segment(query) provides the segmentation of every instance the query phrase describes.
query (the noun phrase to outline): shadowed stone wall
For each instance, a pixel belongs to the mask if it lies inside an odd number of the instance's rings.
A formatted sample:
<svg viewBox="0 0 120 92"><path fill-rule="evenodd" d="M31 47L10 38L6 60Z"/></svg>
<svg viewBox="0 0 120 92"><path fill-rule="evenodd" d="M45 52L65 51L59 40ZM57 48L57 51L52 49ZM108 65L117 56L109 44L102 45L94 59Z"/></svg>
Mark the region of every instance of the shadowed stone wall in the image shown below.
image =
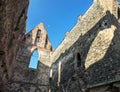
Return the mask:
<svg viewBox="0 0 120 92"><path fill-rule="evenodd" d="M25 33L26 25L26 18L27 18L26 16L29 0L0 0L0 90L3 90L1 89L5 87L1 86L4 85L7 81L7 80L11 78L14 64L15 62L16 54L20 45L19 43L20 43L23 37L24 31Z"/></svg>
<svg viewBox="0 0 120 92"><path fill-rule="evenodd" d="M120 54L119 48L120 44L120 38L119 40L120 35L119 24L117 17L107 9L106 10L99 3L95 2L93 4L85 14L80 19L77 23L65 38L61 43L58 48L53 54L53 62L55 59L55 63L52 66L53 74L52 78L51 87L52 92L119 92L120 90L119 82L120 78L120 61L119 63L120 58L119 54ZM60 49L61 49L60 52L56 52ZM73 35L72 32L77 34ZM54 55L58 55L55 58ZM68 36L70 37L68 41ZM73 37L75 38L73 41ZM65 48L63 47L66 46Z"/></svg>

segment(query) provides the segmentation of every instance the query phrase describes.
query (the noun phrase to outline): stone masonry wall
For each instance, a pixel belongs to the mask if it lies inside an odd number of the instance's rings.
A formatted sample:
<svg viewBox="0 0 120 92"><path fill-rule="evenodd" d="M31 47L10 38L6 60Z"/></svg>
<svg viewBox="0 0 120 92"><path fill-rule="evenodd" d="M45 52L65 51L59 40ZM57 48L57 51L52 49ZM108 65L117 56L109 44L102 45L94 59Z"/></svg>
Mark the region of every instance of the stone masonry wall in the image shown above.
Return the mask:
<svg viewBox="0 0 120 92"><path fill-rule="evenodd" d="M71 31L67 33L66 37L64 39L54 52L51 57L51 61L54 62L58 59L56 58L59 58L60 54L65 52L65 50L66 50L72 46L75 41L76 43L76 40L80 37L78 36L82 35L92 28L99 20L102 16L104 16L103 14L101 17L101 11L104 12L108 11L109 10L117 19L118 15L118 1L116 0L112 0L110 3L109 0L105 1L99 0L94 0L94 2L88 10L83 16L77 17L79 18L77 23L76 24L72 29ZM88 20L86 21L87 18L91 20ZM93 20L90 19L94 18ZM87 27L88 24L89 23L89 27L88 25ZM90 24L89 22L91 22Z"/></svg>
<svg viewBox="0 0 120 92"><path fill-rule="evenodd" d="M59 59L60 54L65 52L65 50L69 49L78 39L81 35L83 35L95 25L100 19L100 18L104 16L104 14L102 12L102 8L99 7L101 6L95 3L93 3L86 13L81 17L79 19L77 23L67 35L61 43L54 52L51 57L51 62L55 62L57 59L58 57Z"/></svg>
<svg viewBox="0 0 120 92"><path fill-rule="evenodd" d="M71 31L67 33L65 38L54 52L52 51L52 47L49 40L45 29L43 23L41 23L26 35L25 34L26 21L27 17L26 15L29 2L29 0L0 0L0 92L47 92L51 90L51 92L119 92L120 90L120 48L119 50L120 44L120 25L118 21L119 17L117 0L94 0L94 2L88 10L83 16L79 16L78 21ZM37 69L30 68L29 65L32 54L36 49L39 55L38 56L38 62ZM52 63L52 68L51 66Z"/></svg>
<svg viewBox="0 0 120 92"><path fill-rule="evenodd" d="M109 11L108 10L104 11L104 9L97 3L93 3L93 4L85 14L81 19L81 24L79 24L79 31L81 31L81 35L79 37L68 49L64 49L65 51L60 54L59 52L59 58L57 58L56 62L52 65L53 73L51 85L52 85L51 88L52 92L119 92L120 90L119 82L120 80L120 64L119 60L120 60L119 54L120 54L119 48L120 44L120 32L119 23L116 17L116 16ZM69 42L64 45L69 46ZM82 24L86 23L86 25ZM64 39L62 43L65 41ZM63 44L61 47L63 46L64 48Z"/></svg>
<svg viewBox="0 0 120 92"><path fill-rule="evenodd" d="M7 81L7 80L11 78L14 64L15 62L16 54L20 44L19 44L22 39L23 35L25 31L26 25L26 18L27 18L26 16L29 0L0 0L0 90L2 90L3 86L1 85L4 85Z"/></svg>
<svg viewBox="0 0 120 92"><path fill-rule="evenodd" d="M40 23L40 24L27 34L24 37L23 42L22 40L22 45L17 54L16 62L15 65L13 73L14 71L14 73L11 80L7 83L6 90L4 91L9 92L16 92L20 91L25 92L48 92L49 88L49 73L51 64L50 59L50 54L52 51L52 46L51 46L47 36L46 30L45 29L43 23ZM38 62L37 69L36 69L29 67L30 61L32 54L35 50L37 50L39 55L38 56L34 56L38 58Z"/></svg>

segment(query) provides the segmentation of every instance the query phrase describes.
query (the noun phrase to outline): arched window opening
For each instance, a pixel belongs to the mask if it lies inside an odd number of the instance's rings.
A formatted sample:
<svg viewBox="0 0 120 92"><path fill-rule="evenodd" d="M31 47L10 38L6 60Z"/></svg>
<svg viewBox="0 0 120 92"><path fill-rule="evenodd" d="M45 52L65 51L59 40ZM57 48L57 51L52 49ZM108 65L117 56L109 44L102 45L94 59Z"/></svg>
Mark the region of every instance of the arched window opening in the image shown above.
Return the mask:
<svg viewBox="0 0 120 92"><path fill-rule="evenodd" d="M39 42L39 37L37 35L36 42Z"/></svg>
<svg viewBox="0 0 120 92"><path fill-rule="evenodd" d="M77 67L80 67L81 65L81 56L78 52L77 54Z"/></svg>
<svg viewBox="0 0 120 92"><path fill-rule="evenodd" d="M36 38L36 42L39 42L40 38L41 30L38 30L37 33Z"/></svg>
<svg viewBox="0 0 120 92"><path fill-rule="evenodd" d="M41 32L41 30L38 30L37 35L39 36Z"/></svg>
<svg viewBox="0 0 120 92"><path fill-rule="evenodd" d="M30 59L29 68L37 69L38 63L38 52L39 51L35 50L32 55Z"/></svg>

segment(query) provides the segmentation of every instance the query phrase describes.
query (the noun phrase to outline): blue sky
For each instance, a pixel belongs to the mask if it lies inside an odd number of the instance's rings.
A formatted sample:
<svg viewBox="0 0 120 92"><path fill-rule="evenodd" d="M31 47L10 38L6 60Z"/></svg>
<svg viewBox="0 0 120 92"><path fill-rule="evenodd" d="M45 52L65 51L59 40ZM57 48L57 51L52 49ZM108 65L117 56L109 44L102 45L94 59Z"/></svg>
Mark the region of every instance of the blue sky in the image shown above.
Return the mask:
<svg viewBox="0 0 120 92"><path fill-rule="evenodd" d="M32 54L32 55L30 59L29 68L37 69L38 61L38 55L39 57L38 52L36 49Z"/></svg>
<svg viewBox="0 0 120 92"><path fill-rule="evenodd" d="M71 30L72 28L76 23L79 15L83 15L88 8L89 8L92 3L92 0L30 0L29 9L28 7L28 12L27 17L28 15L27 21L27 25L26 29L27 31L25 32L28 32L36 26L41 22L43 22L47 31L48 36L51 43L54 49L58 46L65 36L65 33Z"/></svg>

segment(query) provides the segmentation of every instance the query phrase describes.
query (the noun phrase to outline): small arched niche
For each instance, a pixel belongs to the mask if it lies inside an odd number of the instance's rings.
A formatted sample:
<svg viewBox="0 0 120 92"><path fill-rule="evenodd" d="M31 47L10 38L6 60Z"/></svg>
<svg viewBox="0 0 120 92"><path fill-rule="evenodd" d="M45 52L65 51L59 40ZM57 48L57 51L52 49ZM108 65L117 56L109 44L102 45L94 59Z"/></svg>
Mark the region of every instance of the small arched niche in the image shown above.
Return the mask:
<svg viewBox="0 0 120 92"><path fill-rule="evenodd" d="M81 65L81 57L80 53L76 53L77 65L77 67L80 67Z"/></svg>
<svg viewBox="0 0 120 92"><path fill-rule="evenodd" d="M39 55L38 50L34 50L32 54L30 59L29 68L36 69L37 69L38 65L38 57Z"/></svg>

